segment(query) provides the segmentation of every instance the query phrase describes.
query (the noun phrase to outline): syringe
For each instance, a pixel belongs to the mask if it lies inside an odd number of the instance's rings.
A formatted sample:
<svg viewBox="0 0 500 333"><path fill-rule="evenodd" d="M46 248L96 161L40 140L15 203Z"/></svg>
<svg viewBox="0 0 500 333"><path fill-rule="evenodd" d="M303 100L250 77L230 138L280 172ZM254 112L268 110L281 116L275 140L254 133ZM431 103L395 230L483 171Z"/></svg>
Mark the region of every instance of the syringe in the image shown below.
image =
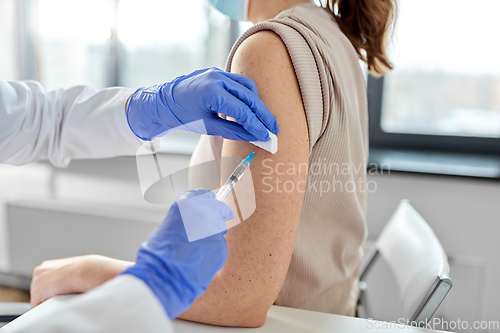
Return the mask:
<svg viewBox="0 0 500 333"><path fill-rule="evenodd" d="M254 156L254 151L248 155L249 156L245 159L238 165L229 178L222 187L221 187L216 196L216 199L222 201L225 199L232 190L238 181L242 178L244 174L247 170L249 166L250 162Z"/></svg>

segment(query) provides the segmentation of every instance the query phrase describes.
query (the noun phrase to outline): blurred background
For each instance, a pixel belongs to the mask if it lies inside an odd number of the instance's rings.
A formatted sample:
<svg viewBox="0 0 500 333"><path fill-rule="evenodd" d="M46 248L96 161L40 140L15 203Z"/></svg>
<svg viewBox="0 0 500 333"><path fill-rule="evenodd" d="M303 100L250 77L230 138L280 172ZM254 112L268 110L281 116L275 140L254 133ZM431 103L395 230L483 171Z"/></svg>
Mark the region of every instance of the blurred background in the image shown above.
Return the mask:
<svg viewBox="0 0 500 333"><path fill-rule="evenodd" d="M230 34L231 22L217 11L212 9L205 0L181 1L141 0L101 0L79 1L49 0L23 1L1 0L0 14L1 42L4 47L1 57L1 75L10 79L37 79L49 90L83 84L99 88L114 86L138 87L164 81L200 68L211 66L223 67L230 45Z"/></svg>
<svg viewBox="0 0 500 333"><path fill-rule="evenodd" d="M398 23L391 49L395 70L383 79L367 77L370 121L370 159L368 163L370 177L376 184L376 190L370 194L369 209L370 238L375 239L402 198L407 198L432 227L449 255L454 286L438 315L449 320L500 320L500 258L500 243L497 238L500 232L500 46L498 42L500 0L400 0ZM98 88L121 86L133 88L161 83L200 68L214 66L223 68L231 46L241 33L252 25L233 22L211 8L205 0L177 1L169 0L0 0L0 77L7 80L38 80L49 90L65 88L75 85L88 85ZM96 161L75 161L66 169L57 169L44 162L21 167L0 166L0 284L21 289L28 287L32 268L43 259L90 253L97 253L132 260L139 245L162 220L168 207L148 204L143 200L134 156ZM197 135L167 137L160 159L164 172L185 167L197 142ZM378 309L377 319L393 318L400 307L392 290L384 290L381 297L387 297L387 308ZM500 330L467 330L463 332L491 332Z"/></svg>
<svg viewBox="0 0 500 333"><path fill-rule="evenodd" d="M392 51L395 69L387 78L385 90L381 126L385 132L443 135L490 137L500 138L500 66L497 56L500 52L500 44L493 41L495 35L490 33L499 27L497 14L500 10L500 1L492 0L479 0L472 3L463 0L449 1L422 0L424 1L400 1L400 13Z"/></svg>

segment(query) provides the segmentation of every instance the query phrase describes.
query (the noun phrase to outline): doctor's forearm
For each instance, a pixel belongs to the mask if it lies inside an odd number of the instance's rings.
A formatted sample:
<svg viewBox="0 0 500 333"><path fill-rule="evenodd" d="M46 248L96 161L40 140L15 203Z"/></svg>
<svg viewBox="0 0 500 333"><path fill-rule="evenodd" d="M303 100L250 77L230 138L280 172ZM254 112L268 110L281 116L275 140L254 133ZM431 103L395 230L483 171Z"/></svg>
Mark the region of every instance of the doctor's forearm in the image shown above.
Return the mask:
<svg viewBox="0 0 500 333"><path fill-rule="evenodd" d="M109 88L98 91L82 86L74 87L64 90L46 91L39 83L32 81L7 82L0 79L0 91L4 98L0 98L0 119L2 119L2 131L0 131L0 162L17 165L43 160L48 160L56 166L66 167L72 159L103 158L124 155L134 155L140 146L140 142L129 128L123 111L126 101L134 91L126 88Z"/></svg>

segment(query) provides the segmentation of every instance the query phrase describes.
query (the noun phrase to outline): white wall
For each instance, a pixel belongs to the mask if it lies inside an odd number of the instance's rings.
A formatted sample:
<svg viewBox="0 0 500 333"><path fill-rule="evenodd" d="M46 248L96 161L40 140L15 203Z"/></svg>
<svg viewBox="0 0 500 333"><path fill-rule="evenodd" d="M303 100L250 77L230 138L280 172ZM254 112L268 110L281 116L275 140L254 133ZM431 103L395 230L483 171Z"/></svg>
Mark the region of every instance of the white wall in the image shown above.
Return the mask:
<svg viewBox="0 0 500 333"><path fill-rule="evenodd" d="M56 169L45 163L37 163L20 167L9 166L0 164L0 272L10 271L9 252L9 239L7 239L6 204L20 199L37 200L61 200L66 205L72 203L101 206L107 205L111 211L124 207L128 209L147 210L165 215L168 210L168 205L153 205L144 201L139 183L135 157L113 158L115 159L73 161L67 169ZM179 170L188 166L190 157L186 155L166 154L158 154L164 175L169 174L168 164L175 170ZM44 240L40 239L40 244L33 244L34 247L43 245ZM36 222L36 216L33 216L33 222Z"/></svg>
<svg viewBox="0 0 500 333"><path fill-rule="evenodd" d="M8 258L9 254L9 246L7 237L6 214L6 207L5 203L11 200L15 200L21 198L50 198L51 194L51 184L50 184L52 169L50 166L43 164L34 164L21 167L17 167L0 164L0 271L8 271L10 268L10 263Z"/></svg>

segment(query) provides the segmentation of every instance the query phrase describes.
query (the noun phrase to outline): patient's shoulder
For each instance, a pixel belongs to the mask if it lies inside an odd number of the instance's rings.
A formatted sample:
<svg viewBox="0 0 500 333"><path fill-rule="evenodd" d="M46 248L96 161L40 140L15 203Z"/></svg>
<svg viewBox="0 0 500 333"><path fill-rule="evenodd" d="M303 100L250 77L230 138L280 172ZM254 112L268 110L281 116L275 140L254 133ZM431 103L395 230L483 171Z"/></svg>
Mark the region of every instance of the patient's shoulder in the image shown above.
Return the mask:
<svg viewBox="0 0 500 333"><path fill-rule="evenodd" d="M290 57L283 41L278 35L271 31L261 31L247 38L240 46L234 55L231 67L232 72L244 75L254 80L258 89L259 96L267 107L276 117L280 130L279 138L280 142L280 148L278 154L287 150L282 148L287 145L297 147L302 144L304 145L304 156L308 157L309 141L307 124L300 86ZM275 160L280 159L274 155Z"/></svg>
<svg viewBox="0 0 500 333"><path fill-rule="evenodd" d="M245 40L240 46L235 53L231 65L231 72L241 74L253 79L255 82L259 92L259 96L272 113L276 116L280 129L283 127L284 123L281 119L283 117L294 119L298 122L302 122L304 115L303 103L298 81L292 62L285 45L281 38L275 33L269 30L265 30L256 33Z"/></svg>
<svg viewBox="0 0 500 333"><path fill-rule="evenodd" d="M251 70L252 73L261 73L274 74L285 71L295 75L287 49L281 37L272 31L268 30L264 30L256 33L247 38L238 48L234 55L232 65L232 71L236 73L235 68L241 72Z"/></svg>

